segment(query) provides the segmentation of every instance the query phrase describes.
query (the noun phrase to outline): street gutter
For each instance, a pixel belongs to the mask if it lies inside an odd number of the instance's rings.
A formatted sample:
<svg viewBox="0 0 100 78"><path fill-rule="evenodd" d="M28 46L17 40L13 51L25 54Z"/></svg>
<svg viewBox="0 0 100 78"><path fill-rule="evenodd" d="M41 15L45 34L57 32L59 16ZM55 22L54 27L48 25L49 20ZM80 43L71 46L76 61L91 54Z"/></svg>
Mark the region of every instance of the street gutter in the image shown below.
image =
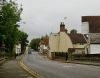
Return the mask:
<svg viewBox="0 0 100 78"><path fill-rule="evenodd" d="M31 70L31 68L27 67L23 62L23 57L26 55L24 54L18 62L18 63L23 70L25 71L34 78L44 78L44 77L34 70L35 71Z"/></svg>

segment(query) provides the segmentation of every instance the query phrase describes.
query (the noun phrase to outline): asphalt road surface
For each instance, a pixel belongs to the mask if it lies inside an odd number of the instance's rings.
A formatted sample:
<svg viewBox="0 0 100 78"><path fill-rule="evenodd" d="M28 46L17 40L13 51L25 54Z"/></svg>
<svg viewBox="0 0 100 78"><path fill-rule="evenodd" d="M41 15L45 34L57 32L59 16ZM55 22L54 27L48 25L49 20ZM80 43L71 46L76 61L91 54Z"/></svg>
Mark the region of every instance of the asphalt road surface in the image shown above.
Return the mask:
<svg viewBox="0 0 100 78"><path fill-rule="evenodd" d="M32 69L30 70L35 70L39 73L46 78L100 78L100 67L98 66L85 65L75 64L67 63L63 63L55 61L50 60L43 56L38 54L37 52L33 52L32 54L25 54L27 55L23 58L24 64L30 68Z"/></svg>

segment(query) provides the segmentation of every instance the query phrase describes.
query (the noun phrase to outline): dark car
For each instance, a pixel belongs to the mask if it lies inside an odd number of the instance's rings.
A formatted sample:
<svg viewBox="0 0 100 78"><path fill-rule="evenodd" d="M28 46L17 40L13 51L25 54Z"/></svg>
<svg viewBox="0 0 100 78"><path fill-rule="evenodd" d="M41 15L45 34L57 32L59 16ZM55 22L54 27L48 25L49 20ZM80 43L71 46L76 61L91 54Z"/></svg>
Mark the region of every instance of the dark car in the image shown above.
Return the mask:
<svg viewBox="0 0 100 78"><path fill-rule="evenodd" d="M28 54L32 54L32 50L30 48L28 51Z"/></svg>

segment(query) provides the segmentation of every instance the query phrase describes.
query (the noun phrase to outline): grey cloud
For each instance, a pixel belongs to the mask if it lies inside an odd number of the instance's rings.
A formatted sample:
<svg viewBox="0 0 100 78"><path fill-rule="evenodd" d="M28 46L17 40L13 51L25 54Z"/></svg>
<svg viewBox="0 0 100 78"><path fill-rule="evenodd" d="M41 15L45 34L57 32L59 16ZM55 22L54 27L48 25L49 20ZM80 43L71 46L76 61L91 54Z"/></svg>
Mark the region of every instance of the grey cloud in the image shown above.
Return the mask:
<svg viewBox="0 0 100 78"><path fill-rule="evenodd" d="M74 28L78 30L78 32L81 32L81 16L88 15L100 15L100 3L99 5L100 1L98 0L17 0L20 5L22 2L23 8L22 19L27 23L25 24L21 24L21 29L29 34L29 40L30 40L34 37L39 37L43 35L48 34L51 32L58 32L59 30L59 25L61 21L65 21L66 27L66 28L70 30ZM65 20L62 19L65 17L67 17L67 19Z"/></svg>

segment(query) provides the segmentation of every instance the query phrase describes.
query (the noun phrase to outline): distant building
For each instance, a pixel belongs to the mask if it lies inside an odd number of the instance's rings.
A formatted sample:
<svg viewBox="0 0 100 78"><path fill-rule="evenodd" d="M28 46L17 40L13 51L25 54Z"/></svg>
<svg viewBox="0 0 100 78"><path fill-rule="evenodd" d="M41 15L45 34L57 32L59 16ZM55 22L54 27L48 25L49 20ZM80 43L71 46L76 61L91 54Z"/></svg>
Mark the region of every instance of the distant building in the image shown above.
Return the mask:
<svg viewBox="0 0 100 78"><path fill-rule="evenodd" d="M87 38L89 45L90 43L89 48L90 54L100 54L100 16L82 16L82 31L83 33L88 35L88 40Z"/></svg>
<svg viewBox="0 0 100 78"><path fill-rule="evenodd" d="M40 45L39 48L40 53L45 54L48 52L49 46L48 47L49 43L49 38L50 37L46 36L42 38L39 45Z"/></svg>
<svg viewBox="0 0 100 78"><path fill-rule="evenodd" d="M85 28L85 27L88 28L88 33L100 33L100 16L82 16L82 24L84 24L86 25L82 25L83 28ZM86 23L87 23L88 24L86 24ZM88 27L86 27L86 26L87 26Z"/></svg>
<svg viewBox="0 0 100 78"><path fill-rule="evenodd" d="M17 44L15 50L16 48L16 53L17 55L21 54L21 44Z"/></svg>
<svg viewBox="0 0 100 78"><path fill-rule="evenodd" d="M75 50L74 54L87 54L88 53L87 50L87 43L84 37L84 35L80 34L76 33L78 34L69 34L69 36L72 42L73 46L73 47Z"/></svg>
<svg viewBox="0 0 100 78"><path fill-rule="evenodd" d="M49 57L50 59L54 59L55 57L55 53L60 53L58 52L62 53L60 52L64 53L68 53L68 48L73 48L73 46L71 40L68 35L67 33L66 35L67 29L65 33L65 27L64 23L61 22L60 27L60 32L58 33L51 33L49 37L49 50L50 48L49 53Z"/></svg>
<svg viewBox="0 0 100 78"><path fill-rule="evenodd" d="M82 34L69 34L67 33L67 29L65 29L65 27L64 23L61 23L60 26L60 32L58 33L51 33L49 37L49 54L48 55L50 59L55 59L57 53L61 54L60 53L67 55L68 55L69 51L72 51L73 49L74 53L82 54L85 53L85 47L87 43Z"/></svg>

